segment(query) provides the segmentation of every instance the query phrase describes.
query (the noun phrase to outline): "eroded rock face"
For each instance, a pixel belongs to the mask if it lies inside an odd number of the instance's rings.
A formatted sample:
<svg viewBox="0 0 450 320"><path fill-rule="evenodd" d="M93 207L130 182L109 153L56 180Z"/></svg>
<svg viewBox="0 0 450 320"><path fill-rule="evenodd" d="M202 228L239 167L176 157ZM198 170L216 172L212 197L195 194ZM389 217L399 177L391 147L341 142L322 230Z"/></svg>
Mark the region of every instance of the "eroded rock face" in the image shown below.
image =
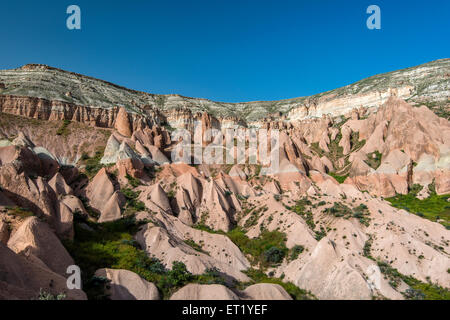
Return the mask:
<svg viewBox="0 0 450 320"><path fill-rule="evenodd" d="M158 212L159 211L170 213L172 212L171 206L168 198L166 193L160 184L156 184L141 193L139 198L150 210Z"/></svg>
<svg viewBox="0 0 450 320"><path fill-rule="evenodd" d="M57 195L58 196L64 196L69 195L73 192L71 188L66 182L63 176L58 172L53 177L49 182L50 187L52 188Z"/></svg>
<svg viewBox="0 0 450 320"><path fill-rule="evenodd" d="M280 114L290 120L302 120L327 114L335 116L351 114L355 108L367 108L375 110L391 96L395 96L415 102L428 101L433 98L439 102L445 101L448 97L448 80L449 59L442 59L411 68L373 77L370 84L364 80L323 94L307 97L266 102L258 101L242 103L226 103L194 98L188 98L176 94L166 95L155 95L127 89L107 82L47 66L28 65L12 70L1 70L0 79L5 86L0 102L0 111L24 115L38 119L80 119L102 125L113 124L117 111L111 105L126 105L129 111L137 110L147 113L149 118L155 121L167 120L174 127L191 125L196 114L209 110L227 127L245 122L255 124L263 122L275 123L281 119ZM138 125L142 117L133 113L133 126ZM24 90L29 92L28 96L33 96L37 91L42 98L20 96ZM269 112L274 106L278 114ZM20 81L27 76L28 82ZM32 108L23 108L28 104ZM21 83L20 88L15 84Z"/></svg>
<svg viewBox="0 0 450 320"><path fill-rule="evenodd" d="M279 285L275 284L262 283L253 285L240 292L234 292L222 285L215 284L211 285L189 284L180 289L171 296L170 300L249 300L292 300L288 293Z"/></svg>
<svg viewBox="0 0 450 320"><path fill-rule="evenodd" d="M66 278L52 271L44 265L35 262L15 253L2 243L0 243L0 273L2 277L0 280L0 299L10 300L14 300L18 299L23 300L38 299L40 291L43 290L55 296L59 294L66 294L66 299L73 300L87 300L86 294L80 290L67 290Z"/></svg>
<svg viewBox="0 0 450 320"><path fill-rule="evenodd" d="M285 290L284 288L277 284L260 283L260 284L251 285L245 289L242 293L245 299L254 300L293 300L290 296Z"/></svg>
<svg viewBox="0 0 450 320"><path fill-rule="evenodd" d="M225 236L217 234L213 234L192 228L186 225L176 218L168 215L160 215L161 226L155 226L151 224L146 224L136 236L136 239L149 256L154 256L160 259L168 269L172 267L173 262L180 261L184 263L189 271L194 274L203 274L207 268L216 268L225 275L240 281L247 281L250 279L240 271L247 269L250 265L248 261L236 246ZM194 242L203 249L199 250L190 246L188 241Z"/></svg>
<svg viewBox="0 0 450 320"><path fill-rule="evenodd" d="M108 140L104 151L104 155L101 160L102 165L103 164L109 164L114 163L117 161L119 149L120 147L120 143L116 137L115 135L111 135Z"/></svg>
<svg viewBox="0 0 450 320"><path fill-rule="evenodd" d="M380 295L392 299L403 299L402 295L391 287L384 277L375 278L372 274L381 274L375 262L361 255L355 255L354 252L361 252L367 241L371 243L371 255L376 259L392 261L392 266L398 269L401 273L412 276L423 281L427 277L436 283L448 286L450 278L443 271L450 262L446 254L432 248L432 243L446 242L449 236L448 232L442 225L428 221L416 224L422 218L392 208L384 201L363 194L351 185L343 184L334 189L329 188L329 179L318 183L319 188L328 193L327 199L338 202L345 193L346 205L351 207L352 201L364 201L367 205L370 212L370 226L366 227L360 224L344 219L336 219L333 223L333 229L311 249L310 253L290 263L277 272L283 272L289 280L302 287L311 291L320 299L370 299L374 296ZM427 265L432 262L426 258L418 264L418 255L433 256L434 266L434 271ZM327 219L331 219L322 213L316 212L313 208L313 215ZM376 284L366 280L380 279ZM421 233L428 235L426 240L422 237Z"/></svg>
<svg viewBox="0 0 450 320"><path fill-rule="evenodd" d="M171 296L170 300L239 300L239 297L230 290L224 286L215 284L209 285L192 284L188 284L176 292Z"/></svg>
<svg viewBox="0 0 450 320"><path fill-rule="evenodd" d="M124 202L124 198L120 191L117 191L108 174L105 168L102 168L89 184L86 189L86 197L89 201L89 205L94 209L100 212L99 222L104 222L116 220L121 217L121 207Z"/></svg>
<svg viewBox="0 0 450 320"><path fill-rule="evenodd" d="M52 120L67 120L79 122L92 126L107 128L114 128L120 109L118 108L101 108L75 104L56 100L52 100L40 98L12 95L0 95L0 112L37 119ZM149 120L135 113L130 114L127 122L131 125L128 127L122 113L120 122L118 120L118 127L120 127L123 133L131 133L131 129L140 129L150 127L154 123L151 115Z"/></svg>
<svg viewBox="0 0 450 320"><path fill-rule="evenodd" d="M0 193L0 208L3 208L10 207L14 206L14 204L1 190Z"/></svg>
<svg viewBox="0 0 450 320"><path fill-rule="evenodd" d="M143 279L136 274L128 270L104 269L100 269L95 272L95 276L106 278L110 280L108 287L110 288L107 292L109 299L114 300L159 300L159 293L157 288L154 284Z"/></svg>
<svg viewBox="0 0 450 320"><path fill-rule="evenodd" d="M22 255L32 262L43 266L58 274L65 276L67 268L75 263L56 236L46 223L39 221L39 219L35 217L31 217L24 221L17 231L12 235L8 241L8 247L15 252Z"/></svg>
<svg viewBox="0 0 450 320"><path fill-rule="evenodd" d="M34 175L39 175L43 173L42 169L41 161L34 152L26 147L19 147L14 145L10 145L12 146L0 147L0 165L13 164L17 167L18 171L23 172Z"/></svg>
<svg viewBox="0 0 450 320"><path fill-rule="evenodd" d="M50 224L55 224L55 211L56 195L53 190L41 176L34 179L29 178L23 171L21 174L13 164L8 164L0 166L0 184L3 188L3 192L8 198L21 207L27 208L34 212L36 215L47 218Z"/></svg>
<svg viewBox="0 0 450 320"><path fill-rule="evenodd" d="M119 178L123 179L128 175L135 178L142 178L144 175L144 165L141 160L140 160L136 158L126 158L128 159L119 160L116 165L119 174Z"/></svg>
<svg viewBox="0 0 450 320"><path fill-rule="evenodd" d="M375 195L389 197L399 193L405 195L413 182L426 187L435 178L439 183L439 195L444 193L449 189L445 186L448 179L440 177L448 170L450 158L449 159L450 142L447 138L450 134L450 122L438 117L426 107L415 108L400 99L391 97L376 113L363 120L352 120L345 124L343 128L352 128L352 130L358 130L360 139L366 139L364 147L350 158L354 160L350 172L352 179L348 181L357 185L360 190L366 190ZM367 164L374 156L373 152L379 152L381 156L380 163L377 168L370 168Z"/></svg>
<svg viewBox="0 0 450 320"><path fill-rule="evenodd" d="M128 114L125 108L121 107L119 110L114 126L117 131L122 135L127 137L131 137L132 134L130 122L128 115Z"/></svg>
<svg viewBox="0 0 450 320"><path fill-rule="evenodd" d="M68 206L62 201L58 201L56 205L56 217L55 228L56 233L60 238L65 239L73 239L74 235L74 227L73 225L74 213L69 206Z"/></svg>
<svg viewBox="0 0 450 320"><path fill-rule="evenodd" d="M86 209L80 199L74 196L70 195L67 195L69 196L65 196L62 200L60 200L63 204L69 208L72 213L78 212L79 213L83 215L87 215Z"/></svg>
<svg viewBox="0 0 450 320"><path fill-rule="evenodd" d="M0 221L0 242L4 244L6 244L9 238L10 234L9 227L7 223L7 222L2 219Z"/></svg>

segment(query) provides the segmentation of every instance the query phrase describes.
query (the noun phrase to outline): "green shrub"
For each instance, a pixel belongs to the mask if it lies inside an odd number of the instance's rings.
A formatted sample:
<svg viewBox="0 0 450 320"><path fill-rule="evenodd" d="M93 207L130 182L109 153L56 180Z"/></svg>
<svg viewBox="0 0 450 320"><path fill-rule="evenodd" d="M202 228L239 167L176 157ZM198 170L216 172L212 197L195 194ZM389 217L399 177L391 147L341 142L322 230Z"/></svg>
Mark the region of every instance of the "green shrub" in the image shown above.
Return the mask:
<svg viewBox="0 0 450 320"><path fill-rule="evenodd" d="M207 268L203 274L202 275L198 275L196 280L195 281L196 283L205 284L217 284L228 285L225 280L222 274L217 268L213 267L214 268Z"/></svg>
<svg viewBox="0 0 450 320"><path fill-rule="evenodd" d="M60 293L56 295L54 295L46 291L41 288L38 296L38 300L63 300L67 297L66 296L64 293Z"/></svg>
<svg viewBox="0 0 450 320"><path fill-rule="evenodd" d="M122 194L125 196L126 200L125 211L127 215L128 215L141 211L145 211L146 209L145 203L136 199L139 197L140 191L135 191L129 188L126 188L126 187L121 189Z"/></svg>
<svg viewBox="0 0 450 320"><path fill-rule="evenodd" d="M281 249L276 247L271 247L263 253L265 262L271 264L276 264L280 263L284 259L285 253L286 252Z"/></svg>
<svg viewBox="0 0 450 320"><path fill-rule="evenodd" d="M304 251L304 247L300 245L296 245L291 249L290 260L294 260L297 259L300 254Z"/></svg>
<svg viewBox="0 0 450 320"><path fill-rule="evenodd" d="M125 176L129 183L133 188L135 188L141 185L142 184L140 180L131 176L127 173L126 176Z"/></svg>
<svg viewBox="0 0 450 320"><path fill-rule="evenodd" d="M103 150L97 150L92 158L87 153L83 153L80 159L81 163L85 166L85 172L89 179L93 177L104 167L100 162L103 156Z"/></svg>
<svg viewBox="0 0 450 320"><path fill-rule="evenodd" d="M371 235L370 235L368 240L365 243L363 249L363 256L364 256L372 260L376 260L372 257L371 252L371 251L373 240Z"/></svg>
<svg viewBox="0 0 450 320"><path fill-rule="evenodd" d="M334 215L336 217L347 217L351 215L352 214L352 210L350 208L343 204L339 202L335 202L332 207L325 209L324 212L327 213Z"/></svg>
<svg viewBox="0 0 450 320"><path fill-rule="evenodd" d="M327 235L326 230L322 227L324 226L320 226L320 227L319 231L315 231L315 238L318 242L319 241L324 237Z"/></svg>
<svg viewBox="0 0 450 320"><path fill-rule="evenodd" d="M167 272L165 276L161 278L160 282L160 286L164 288L164 289L168 289L176 287L180 287L194 279L193 276L187 269L184 263L177 261L173 261L172 269Z"/></svg>
<svg viewBox="0 0 450 320"><path fill-rule="evenodd" d="M200 245L195 242L191 239L187 239L189 240L184 240L184 242L195 250L199 252L201 252L209 255L209 253L205 252Z"/></svg>
<svg viewBox="0 0 450 320"><path fill-rule="evenodd" d="M25 218L36 215L33 212L27 209L20 207L17 206L13 207L8 207L10 206L6 207L7 211L7 214L10 215L16 216L21 218Z"/></svg>

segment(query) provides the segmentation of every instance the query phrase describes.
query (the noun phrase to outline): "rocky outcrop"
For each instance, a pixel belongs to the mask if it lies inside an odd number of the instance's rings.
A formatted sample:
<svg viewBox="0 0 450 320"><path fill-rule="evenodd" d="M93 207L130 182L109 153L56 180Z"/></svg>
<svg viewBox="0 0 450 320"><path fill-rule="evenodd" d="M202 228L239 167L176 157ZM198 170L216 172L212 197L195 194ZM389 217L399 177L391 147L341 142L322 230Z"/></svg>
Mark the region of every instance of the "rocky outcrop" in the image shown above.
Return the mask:
<svg viewBox="0 0 450 320"><path fill-rule="evenodd" d="M170 300L239 300L239 297L229 289L222 285L214 284L208 285L192 284L188 284L174 293L170 298Z"/></svg>
<svg viewBox="0 0 450 320"><path fill-rule="evenodd" d="M109 280L107 294L109 299L114 300L159 300L159 293L157 288L154 284L143 279L135 273L127 270L117 269L100 269L95 272L95 276L105 278Z"/></svg>
<svg viewBox="0 0 450 320"><path fill-rule="evenodd" d="M363 148L349 157L352 162L350 173L351 178L348 182L353 183L361 190L366 190L377 196L391 197L398 193L403 194L407 193L412 184L420 184L425 187L435 179L439 181L440 186L445 185L446 178L442 179L450 165L450 140L446 138L450 135L450 122L438 117L425 107L416 108L397 98L390 98L376 113L363 120L352 120L345 124L345 128L350 127L359 132L359 137L367 141ZM375 152L379 153L381 157L377 167L371 168L366 163L374 163ZM439 188L439 195L448 192L448 187Z"/></svg>
<svg viewBox="0 0 450 320"><path fill-rule="evenodd" d="M242 294L244 299L253 300L293 300L290 296L285 290L284 288L277 284L261 283L259 284L252 285L243 290Z"/></svg>
<svg viewBox="0 0 450 320"><path fill-rule="evenodd" d="M225 286L216 284L211 285L189 284L176 291L170 298L170 300L246 300L292 300L288 293L279 285L266 283L262 283L249 286L243 291L235 293Z"/></svg>
<svg viewBox="0 0 450 320"><path fill-rule="evenodd" d="M6 221L4 221L1 217L0 220L0 242L6 245L10 235L10 233L9 226Z"/></svg>
<svg viewBox="0 0 450 320"><path fill-rule="evenodd" d="M178 261L185 263L188 271L194 274L200 274L204 273L206 269L216 268L227 277L241 281L249 281L248 277L240 271L250 267L249 262L236 246L225 236L217 234L213 234L195 229L186 225L176 218L168 215L159 215L160 226L155 226L149 223L141 229L136 236L136 239L149 256L154 256L161 260L170 269L173 262ZM192 247L190 243L197 243L197 247ZM202 248L200 251L198 247Z"/></svg>
<svg viewBox="0 0 450 320"><path fill-rule="evenodd" d="M112 182L105 168L102 168L89 184L85 191L85 196L89 201L89 205L100 213L100 216L97 222L104 222L116 220L121 217L121 207L124 203L124 197L116 188Z"/></svg>
<svg viewBox="0 0 450 320"><path fill-rule="evenodd" d="M19 172L25 172L31 175L39 175L43 174L43 170L42 166L41 161L37 155L33 151L26 147L20 147L13 145L4 147L0 147L0 166L8 164L14 164Z"/></svg>
<svg viewBox="0 0 450 320"><path fill-rule="evenodd" d="M0 95L0 112L32 118L46 120L66 120L80 122L92 126L107 128L113 128L116 122L120 112L120 108L101 108L75 104L57 100L51 100L34 97L19 96L11 95ZM123 133L130 133L127 137L131 135L131 130L137 130L147 127L151 127L154 123L151 116L147 117L133 113L129 115L129 129L122 125L124 120L121 113L121 119L118 123L123 127Z"/></svg>
<svg viewBox="0 0 450 320"><path fill-rule="evenodd" d="M56 173L53 177L49 182L49 186L53 189L57 196L64 196L72 194L72 188L68 185L67 184L64 178L60 173Z"/></svg>
<svg viewBox="0 0 450 320"><path fill-rule="evenodd" d="M66 275L66 271L69 266L75 263L56 236L46 223L40 221L35 217L30 217L22 223L18 230L12 235L8 242L8 247L15 252L22 255L32 262L46 267L52 271L61 275Z"/></svg>
<svg viewBox="0 0 450 320"><path fill-rule="evenodd" d="M0 280L0 300L17 300L15 299L25 300L38 299L41 291L55 295L65 294L65 299L74 300L87 300L86 294L80 290L68 290L65 278L59 274L55 273L45 266L39 263L36 263L22 256L15 253L2 243L0 243L0 273L2 276Z"/></svg>
<svg viewBox="0 0 450 320"><path fill-rule="evenodd" d="M117 132L126 137L131 137L132 134L130 120L129 121L129 116L125 108L121 107L117 115L114 125L114 127L117 131Z"/></svg>
<svg viewBox="0 0 450 320"><path fill-rule="evenodd" d="M2 186L3 192L8 198L21 207L29 209L37 215L41 217L46 217L50 224L55 224L55 210L56 196L53 190L42 177L38 177L35 179L31 179L22 172L21 174L12 163L0 167L0 185Z"/></svg>

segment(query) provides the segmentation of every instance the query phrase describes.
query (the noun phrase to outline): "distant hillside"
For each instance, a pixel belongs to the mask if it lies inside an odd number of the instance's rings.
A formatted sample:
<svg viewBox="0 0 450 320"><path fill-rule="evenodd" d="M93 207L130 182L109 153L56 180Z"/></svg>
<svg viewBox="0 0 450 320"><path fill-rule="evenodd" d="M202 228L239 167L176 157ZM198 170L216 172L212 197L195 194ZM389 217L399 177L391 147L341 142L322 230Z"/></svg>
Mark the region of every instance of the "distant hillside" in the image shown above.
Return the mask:
<svg viewBox="0 0 450 320"><path fill-rule="evenodd" d="M333 100L352 96L363 97L355 101L349 100L344 108L377 105L381 103L375 102L376 96L393 89L406 87L411 88L403 98L412 103L422 103L434 108L436 113L446 112L445 105L450 103L450 59L442 59L414 67L373 76L343 87L308 97L302 97L277 101L259 101L243 103L228 103L216 102L206 99L185 97L180 95L160 95L141 92L125 88L105 81L39 64L31 64L15 69L0 71L0 95L30 96L73 103L79 105L107 108L118 106L124 106L131 112L141 113L143 106L150 105L164 110L183 107L198 111L205 111L216 116L225 117L238 117L247 121L253 121L263 118L272 113L279 112L286 113L295 108L320 103L332 104ZM363 96L373 96L368 100ZM351 105L361 101L361 105ZM326 108L320 112L326 112Z"/></svg>

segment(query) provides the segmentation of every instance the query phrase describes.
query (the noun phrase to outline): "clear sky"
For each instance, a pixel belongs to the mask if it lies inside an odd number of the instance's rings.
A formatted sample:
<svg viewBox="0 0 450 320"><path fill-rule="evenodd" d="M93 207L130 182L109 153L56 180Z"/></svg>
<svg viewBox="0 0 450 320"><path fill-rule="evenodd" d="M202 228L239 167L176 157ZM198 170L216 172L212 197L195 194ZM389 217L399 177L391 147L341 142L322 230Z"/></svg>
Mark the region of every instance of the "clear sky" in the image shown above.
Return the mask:
<svg viewBox="0 0 450 320"><path fill-rule="evenodd" d="M186 96L207 98L218 101L234 102L257 100L273 100L310 95L339 87L372 75L407 67L450 56L450 1L446 0L323 0L297 1L231 0L164 0L95 1L91 0L25 1L2 1L0 8L0 69L14 68L29 63L41 63L107 80L133 89L156 93L178 93ZM71 3L81 7L81 30L71 31L66 28L66 9ZM381 8L381 30L368 30L366 8L374 3Z"/></svg>

